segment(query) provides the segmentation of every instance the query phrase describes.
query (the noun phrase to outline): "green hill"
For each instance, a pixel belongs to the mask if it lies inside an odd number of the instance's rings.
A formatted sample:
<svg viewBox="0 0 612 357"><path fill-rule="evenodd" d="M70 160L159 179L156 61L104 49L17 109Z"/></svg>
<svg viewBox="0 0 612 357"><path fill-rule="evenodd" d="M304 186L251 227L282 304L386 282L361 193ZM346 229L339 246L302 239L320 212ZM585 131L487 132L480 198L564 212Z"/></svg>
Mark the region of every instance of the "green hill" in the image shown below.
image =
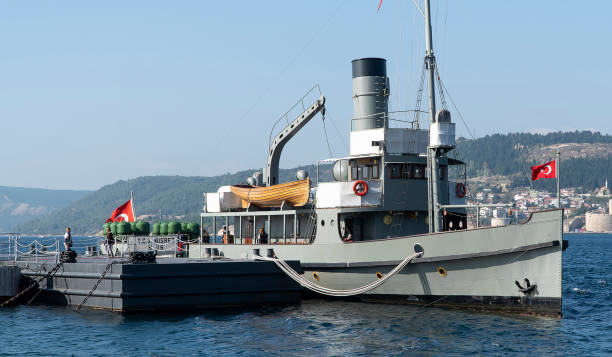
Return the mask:
<svg viewBox="0 0 612 357"><path fill-rule="evenodd" d="M164 219L171 217L178 217L182 220L190 220L199 221L199 214L202 210L203 202L203 192L216 192L219 186L246 182L246 178L258 170L249 170L236 173L212 177L152 176L121 181L105 186L73 203L66 207L57 210L49 214L18 225L15 229L20 232L42 234L60 233L69 225L76 234L94 234L101 230L102 225L116 207L130 199L130 191L134 192L135 212L137 216L151 215L150 221L158 220L160 209ZM280 177L283 182L295 179L295 173L299 168L287 170L280 170ZM316 166L300 167L306 169L311 175L316 176ZM330 173L329 167L324 167L321 172L322 177Z"/></svg>
<svg viewBox="0 0 612 357"><path fill-rule="evenodd" d="M557 148L562 151L561 182L563 187L581 187L586 191L602 186L606 178L612 179L612 136L585 131L552 133L544 135L523 133L511 134L495 134L472 140L461 138L457 140L457 148L449 154L466 162L467 177L482 176L488 183L487 176L500 175L508 177L514 186L529 186L530 166L553 160ZM129 199L130 191L134 191L136 215L151 215L150 220L157 220L160 213L165 217L180 217L185 220L198 220L202 209L203 193L216 191L219 186L244 182L255 170L247 170L232 174L209 177L154 176L116 182L87 195L63 208L58 209L46 215L18 225L17 230L28 233L61 233L66 226L71 226L76 234L87 234L99 232L104 221L116 207ZM539 180L532 183L533 188L554 190L555 180ZM293 180L298 168L280 171L281 181ZM321 167L320 176L323 180L330 180L330 166ZM311 177L316 177L316 166L302 167L311 173Z"/></svg>
<svg viewBox="0 0 612 357"><path fill-rule="evenodd" d="M591 190L603 186L606 178L612 179L612 136L590 131L577 131L573 132L559 132L544 134L517 133L488 135L484 137L472 140L461 138L457 140L457 148L448 155L466 161L466 173L468 177L498 175L510 177L513 187L530 185L531 166L542 164L555 159L555 152L559 149L561 153L561 164L560 174L562 187L580 187L584 190ZM555 180L539 180L531 183L535 189L555 190Z"/></svg>
<svg viewBox="0 0 612 357"><path fill-rule="evenodd" d="M36 217L48 214L58 208L64 207L90 193L92 191L58 190L0 186L0 232L4 232L11 231L15 225L31 220Z"/></svg>

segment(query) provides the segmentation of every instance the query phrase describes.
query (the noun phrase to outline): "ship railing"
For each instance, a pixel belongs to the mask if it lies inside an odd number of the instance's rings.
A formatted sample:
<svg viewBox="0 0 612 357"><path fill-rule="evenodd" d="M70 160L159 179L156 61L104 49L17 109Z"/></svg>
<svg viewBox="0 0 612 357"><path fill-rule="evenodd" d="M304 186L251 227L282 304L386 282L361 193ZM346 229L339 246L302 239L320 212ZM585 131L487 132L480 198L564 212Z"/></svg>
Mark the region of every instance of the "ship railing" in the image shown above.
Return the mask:
<svg viewBox="0 0 612 357"><path fill-rule="evenodd" d="M480 209L485 207L492 208L498 208L502 207L507 208L512 208L517 207L512 203L504 203L482 204L477 203L475 204L458 204L450 205L436 204L439 210L451 209L455 208L456 209L467 209L468 211L471 209L475 210L475 228L480 228Z"/></svg>
<svg viewBox="0 0 612 357"><path fill-rule="evenodd" d="M8 248L8 252L7 256L11 256L13 261L24 260L29 260L34 259L37 263L39 259L44 260L48 260L48 257L52 256L57 260L59 256L60 248L60 242L56 239L40 240L36 239L32 240L26 240L19 234L13 234L9 236Z"/></svg>
<svg viewBox="0 0 612 357"><path fill-rule="evenodd" d="M257 239L260 228L264 228L268 236L268 242L274 244L306 244L311 243L315 228L310 227L311 220L313 222L314 209L286 209L275 211L248 211L201 213L201 227L204 227L204 219L212 218L212 227L209 244L259 244ZM227 227L224 235L223 226Z"/></svg>
<svg viewBox="0 0 612 357"><path fill-rule="evenodd" d="M272 144L272 140L275 136L276 127L282 124L283 128L300 115L316 100L321 97L322 93L319 84L316 84L304 94L290 109L278 118L272 127L269 137L269 150ZM306 100L310 100L307 104Z"/></svg>
<svg viewBox="0 0 612 357"><path fill-rule="evenodd" d="M123 257L133 252L156 252L158 257L183 257L188 256L188 250L189 244L199 243L199 239L187 239L186 236L176 236L127 236L117 237L113 249L114 253ZM99 245L99 251L101 255L108 255L107 249L108 249L103 238Z"/></svg>
<svg viewBox="0 0 612 357"><path fill-rule="evenodd" d="M372 118L382 119L382 127L393 128L404 128L419 129L418 120L412 119L404 119L404 116L413 115L416 111L414 110L400 110L394 111L373 113L365 116L357 117L353 117L351 120L351 132L353 129L353 123L364 120L372 120ZM420 111L419 109L418 113L429 113L426 111Z"/></svg>
<svg viewBox="0 0 612 357"><path fill-rule="evenodd" d="M21 236L19 233L0 233L0 260L14 260L14 239Z"/></svg>

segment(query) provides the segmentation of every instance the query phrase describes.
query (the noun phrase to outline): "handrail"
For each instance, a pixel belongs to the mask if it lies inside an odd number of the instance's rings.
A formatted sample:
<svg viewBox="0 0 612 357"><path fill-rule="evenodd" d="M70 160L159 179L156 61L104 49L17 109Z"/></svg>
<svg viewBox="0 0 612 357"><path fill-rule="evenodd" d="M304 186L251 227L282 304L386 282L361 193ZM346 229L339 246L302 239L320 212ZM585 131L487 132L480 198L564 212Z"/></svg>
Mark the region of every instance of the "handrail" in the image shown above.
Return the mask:
<svg viewBox="0 0 612 357"><path fill-rule="evenodd" d="M302 104L303 110L305 110L304 101L315 89L318 89L319 97L322 95L319 84L316 84L304 94L289 110L279 117L272 127L270 133L269 137L268 152L269 152L271 145L274 132L276 126L280 123L282 119L285 119L288 126L289 122L289 114L299 105L297 104Z"/></svg>

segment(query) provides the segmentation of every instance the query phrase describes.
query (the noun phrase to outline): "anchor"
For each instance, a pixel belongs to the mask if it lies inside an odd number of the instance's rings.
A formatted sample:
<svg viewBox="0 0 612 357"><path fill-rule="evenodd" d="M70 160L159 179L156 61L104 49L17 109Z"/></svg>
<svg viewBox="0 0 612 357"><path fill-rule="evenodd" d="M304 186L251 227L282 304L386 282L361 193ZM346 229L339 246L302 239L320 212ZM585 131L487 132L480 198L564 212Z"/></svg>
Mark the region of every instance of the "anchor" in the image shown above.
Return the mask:
<svg viewBox="0 0 612 357"><path fill-rule="evenodd" d="M538 284L531 285L529 280L526 278L524 278L524 282L525 286L524 288L518 281L515 281L516 286L518 287L520 292L524 293L526 295L530 294L536 289L537 285Z"/></svg>

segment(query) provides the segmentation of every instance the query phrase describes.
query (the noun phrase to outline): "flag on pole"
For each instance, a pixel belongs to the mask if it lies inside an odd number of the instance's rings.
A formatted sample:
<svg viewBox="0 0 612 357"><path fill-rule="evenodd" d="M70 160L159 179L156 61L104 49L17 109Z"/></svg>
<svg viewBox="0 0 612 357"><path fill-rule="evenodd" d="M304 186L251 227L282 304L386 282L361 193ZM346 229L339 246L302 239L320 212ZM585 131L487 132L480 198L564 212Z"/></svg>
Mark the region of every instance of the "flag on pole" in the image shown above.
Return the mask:
<svg viewBox="0 0 612 357"><path fill-rule="evenodd" d="M557 178L556 171L556 160L552 161L544 164L531 167L532 173L532 182L541 178Z"/></svg>
<svg viewBox="0 0 612 357"><path fill-rule="evenodd" d="M132 200L130 200L116 208L109 219L107 219L107 222L119 222L123 221L128 222L134 222L134 216L133 211Z"/></svg>
<svg viewBox="0 0 612 357"><path fill-rule="evenodd" d="M380 0L380 3L379 3L377 12L379 12L383 2L383 0Z"/></svg>

